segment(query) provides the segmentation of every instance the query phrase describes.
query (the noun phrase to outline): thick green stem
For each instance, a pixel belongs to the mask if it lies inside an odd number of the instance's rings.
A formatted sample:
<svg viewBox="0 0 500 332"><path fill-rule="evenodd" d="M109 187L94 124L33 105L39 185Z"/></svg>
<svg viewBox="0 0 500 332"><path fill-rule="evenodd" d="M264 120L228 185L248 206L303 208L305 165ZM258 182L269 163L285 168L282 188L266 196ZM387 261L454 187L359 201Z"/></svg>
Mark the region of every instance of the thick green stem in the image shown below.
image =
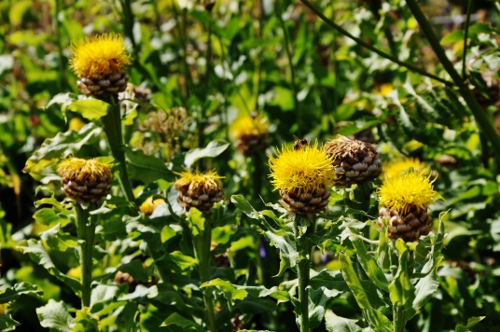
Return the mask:
<svg viewBox="0 0 500 332"><path fill-rule="evenodd" d="M82 307L90 307L92 272L92 253L94 245L95 226L89 218L89 208L85 209L77 202L75 206L77 226L77 235L80 246L81 281L82 287L81 301Z"/></svg>
<svg viewBox="0 0 500 332"><path fill-rule="evenodd" d="M199 262L199 272L201 285L202 284L209 281L210 279L211 244L212 222L209 216L205 215L205 220L204 229L197 235L193 235L195 257ZM208 330L211 332L215 332L215 324L214 307L212 298L205 294L203 296L206 312L206 321Z"/></svg>
<svg viewBox="0 0 500 332"><path fill-rule="evenodd" d="M405 327L406 323L406 310L402 307L394 306L393 309L393 332L404 332Z"/></svg>
<svg viewBox="0 0 500 332"><path fill-rule="evenodd" d="M401 61L397 58L374 47L370 44L362 39L354 36L331 20L326 17L319 9L308 0L300 0L314 12L327 24L347 37L353 40L358 44L376 53L382 57L400 65L410 70L421 74L443 83L447 85L453 85L453 83L439 77L411 64Z"/></svg>
<svg viewBox="0 0 500 332"><path fill-rule="evenodd" d="M438 38L434 32L432 27L420 8L416 0L407 0L406 3L426 36L431 46L443 67L448 73L458 88L461 95L471 111L475 119L493 146L498 155L500 155L500 139L492 124L492 120L488 118L487 114L480 105L472 92L465 83L462 78L455 69L452 63L447 57L445 52L440 43Z"/></svg>
<svg viewBox="0 0 500 332"><path fill-rule="evenodd" d="M112 103L110 109L106 115L101 118L113 158L119 162L119 181L123 191L127 199L130 203L135 205L135 199L130 180L126 166L126 160L123 146L122 130L120 114L120 108L119 104L113 105Z"/></svg>
<svg viewBox="0 0 500 332"><path fill-rule="evenodd" d="M311 255L312 247L307 234L300 234L300 230L301 216L297 214L294 220L294 227L297 249L300 255L300 259L297 265L298 275L298 288L300 308L299 327L301 332L310 332L309 306L309 292L308 288L310 277ZM312 225L311 229L315 228ZM312 223L314 226L314 221Z"/></svg>

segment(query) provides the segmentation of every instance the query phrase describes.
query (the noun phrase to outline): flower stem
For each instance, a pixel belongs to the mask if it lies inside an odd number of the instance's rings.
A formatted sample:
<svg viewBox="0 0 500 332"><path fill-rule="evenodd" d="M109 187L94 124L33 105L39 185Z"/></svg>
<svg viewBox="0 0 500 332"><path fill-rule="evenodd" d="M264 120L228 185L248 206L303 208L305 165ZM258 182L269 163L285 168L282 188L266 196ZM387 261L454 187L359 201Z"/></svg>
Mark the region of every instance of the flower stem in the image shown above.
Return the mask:
<svg viewBox="0 0 500 332"><path fill-rule="evenodd" d="M310 278L311 254L312 247L307 234L300 234L300 224L302 216L296 214L294 221L294 229L297 247L300 257L297 267L298 273L298 287L300 308L299 321L300 326L299 327L301 332L310 332L309 305L309 291L308 287Z"/></svg>
<svg viewBox="0 0 500 332"><path fill-rule="evenodd" d="M444 68L448 73L458 88L460 93L473 115L476 121L491 143L499 156L500 154L500 138L494 128L491 119L488 118L485 111L480 105L469 88L455 69L452 63L448 58L429 22L421 10L416 0L407 0L407 4L428 40L436 55Z"/></svg>
<svg viewBox="0 0 500 332"><path fill-rule="evenodd" d="M406 323L406 310L402 307L397 306L393 306L393 332L404 332L405 327Z"/></svg>
<svg viewBox="0 0 500 332"><path fill-rule="evenodd" d="M89 218L89 209L84 209L80 204L76 203L75 206L77 226L77 235L80 246L81 281L82 285L81 303L82 307L90 307L92 272L92 253L94 245L95 226Z"/></svg>
<svg viewBox="0 0 500 332"><path fill-rule="evenodd" d="M472 0L468 0L467 10L466 15L466 20L464 30L464 42L463 51L462 72L462 76L463 80L466 80L467 78L466 62L467 58L467 42L469 29L470 21Z"/></svg>
<svg viewBox="0 0 500 332"><path fill-rule="evenodd" d="M304 4L314 12L327 24L347 37L353 40L358 44L374 52L380 56L393 62L412 71L416 72L448 85L453 85L453 83L433 74L429 73L422 69L413 65L400 60L394 56L387 53L374 47L367 42L360 38L356 37L328 18L314 5L310 1L306 0L301 0Z"/></svg>
<svg viewBox="0 0 500 332"><path fill-rule="evenodd" d="M119 163L119 182L126 197L129 202L135 205L135 199L127 169L125 155L123 148L122 128L120 114L120 105L111 103L111 108L106 115L101 118L108 141L112 155Z"/></svg>
<svg viewBox="0 0 500 332"><path fill-rule="evenodd" d="M193 236L195 256L199 263L199 269L200 283L202 284L210 280L210 256L211 252L210 248L211 244L212 222L209 216L205 215L204 229L200 231L200 234ZM214 307L212 298L205 294L203 296L206 312L206 317L207 327L210 332L215 332L215 324Z"/></svg>

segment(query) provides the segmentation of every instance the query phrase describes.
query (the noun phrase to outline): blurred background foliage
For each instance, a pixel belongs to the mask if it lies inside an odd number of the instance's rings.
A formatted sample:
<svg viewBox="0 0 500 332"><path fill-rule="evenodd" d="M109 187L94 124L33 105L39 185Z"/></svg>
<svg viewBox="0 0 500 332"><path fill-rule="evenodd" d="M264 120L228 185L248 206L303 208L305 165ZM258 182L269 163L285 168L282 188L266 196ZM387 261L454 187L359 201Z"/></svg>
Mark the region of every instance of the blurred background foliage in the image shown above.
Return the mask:
<svg viewBox="0 0 500 332"><path fill-rule="evenodd" d="M234 143L229 128L236 118L255 112L268 118L270 143L267 153L285 142L292 143L295 136L324 141L339 133L376 143L384 161L407 156L417 158L431 165L437 191L446 199L431 207L434 219L441 215L448 233L444 252L447 260L440 272L440 293L409 323L408 331L449 331L474 316L487 316L475 329L493 332L500 324L500 262L499 159L455 88L404 68L362 47L329 27L299 1L275 0L195 2L185 1L5 0L0 3L0 228L2 288L25 282L37 286L20 288L18 297L8 310L13 319L23 324L20 329L42 330L35 309L60 299L69 307L78 307L78 300L61 280L48 273L15 246L22 241L41 237L46 242L57 238L43 232L60 223L58 250L49 249L54 265L68 276L79 273L74 251L76 244L64 239L65 232L74 233L68 215L32 177L22 172L28 158L49 138L73 130L70 141L88 136L94 126L77 113L61 111L61 104L48 102L59 93L77 93L76 78L68 69L69 47L73 41L99 33L116 32L124 36L134 61L128 70L139 105L124 109L129 146L178 167L185 153L215 140ZM498 1L471 1L467 48L463 44L468 1L425 1L420 2L456 69L462 73L496 129L500 129L499 36L500 10ZM352 33L378 49L450 81L404 1L317 1L323 13ZM291 276L277 276L280 260L248 219L229 204L230 220L214 231L215 255L220 255L233 270L219 270L221 278L238 284L276 286ZM266 153L245 157L232 146L215 159L206 159L198 166L217 169L223 180L227 199L234 194L244 195L255 207L278 200L269 185ZM159 241L158 233L147 233L139 226L126 228L112 221L113 230L99 234L108 245L99 249L103 265L94 272L113 285L112 267L128 272L147 283L152 281L153 272L133 262L151 263L140 242ZM130 330L138 320L142 330L153 330L173 312L182 315L182 310L165 305L160 298L144 296L120 285L114 292L101 295L103 303L110 305L98 325L101 330ZM296 329L289 303L240 301L230 308L234 326L222 326L226 330L236 330L243 318L247 328L283 331ZM355 319L361 314L349 292L325 303L325 307L344 317ZM163 195L168 181L148 183L135 178L136 194L141 202L153 194ZM85 157L99 156L108 148L100 143L103 134L98 134L79 154ZM187 238L178 236L165 243L162 232L163 252L185 249ZM173 219L164 205L151 218L152 225ZM180 253L175 262L179 275L192 268L192 262ZM43 185L61 198L61 190L47 180ZM334 258L327 257L327 267L337 269ZM42 209L36 210L34 202L43 198ZM109 213L109 219L123 212L119 208ZM320 256L315 266L319 270L325 265ZM188 284L189 280L178 280L178 285Z"/></svg>

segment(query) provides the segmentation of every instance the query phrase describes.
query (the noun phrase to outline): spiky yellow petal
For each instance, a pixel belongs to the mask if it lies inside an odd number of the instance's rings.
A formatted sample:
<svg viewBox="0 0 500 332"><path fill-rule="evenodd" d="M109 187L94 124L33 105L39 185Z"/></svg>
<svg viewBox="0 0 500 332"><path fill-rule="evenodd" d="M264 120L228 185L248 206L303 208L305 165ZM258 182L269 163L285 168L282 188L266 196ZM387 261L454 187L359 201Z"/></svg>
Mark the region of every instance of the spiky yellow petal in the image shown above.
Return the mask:
<svg viewBox="0 0 500 332"><path fill-rule="evenodd" d="M397 176L386 178L383 184L378 191L379 200L380 204L391 210L395 210L402 214L406 214L412 207L416 207L422 210L427 210L429 205L437 200L442 198L433 188L433 181L431 181L430 176L428 176L419 172L411 171Z"/></svg>
<svg viewBox="0 0 500 332"><path fill-rule="evenodd" d="M57 172L63 179L67 179L71 181L76 181L80 183L86 182L89 183L97 183L106 179L111 178L111 173L109 164L100 161L96 159L91 159L87 160L73 157L64 160L58 165Z"/></svg>
<svg viewBox="0 0 500 332"><path fill-rule="evenodd" d="M104 34L72 43L70 50L74 55L69 61L70 67L78 76L87 77L94 75L107 75L118 72L131 63L130 57L126 52L123 37L117 34L112 33L110 34Z"/></svg>
<svg viewBox="0 0 500 332"><path fill-rule="evenodd" d="M425 163L415 158L406 158L402 159L398 159L385 163L383 169L385 178L399 176L402 172L407 171L411 169L414 171L423 173L427 175L430 174L430 167Z"/></svg>
<svg viewBox="0 0 500 332"><path fill-rule="evenodd" d="M281 189L282 193L288 193L293 192L299 195L303 193L309 193L330 187L334 176L332 161L333 157L329 157L324 150L318 148L318 142L296 150L291 150L283 145L281 152L278 150L277 157L269 157L269 165L271 169L270 177L275 190Z"/></svg>
<svg viewBox="0 0 500 332"><path fill-rule="evenodd" d="M219 176L215 170L212 170L205 173L196 172L194 173L188 170L183 172L175 173L180 177L175 181L174 186L177 188L189 186L189 192L210 192L218 190L220 186L219 180L224 177Z"/></svg>
<svg viewBox="0 0 500 332"><path fill-rule="evenodd" d="M178 196L178 200L181 206L188 210L193 207L203 211L210 211L215 203L223 200L223 196L224 192L219 180L222 178L213 170L205 173L198 172L194 173L187 171L176 173L179 177L174 184L179 193Z"/></svg>

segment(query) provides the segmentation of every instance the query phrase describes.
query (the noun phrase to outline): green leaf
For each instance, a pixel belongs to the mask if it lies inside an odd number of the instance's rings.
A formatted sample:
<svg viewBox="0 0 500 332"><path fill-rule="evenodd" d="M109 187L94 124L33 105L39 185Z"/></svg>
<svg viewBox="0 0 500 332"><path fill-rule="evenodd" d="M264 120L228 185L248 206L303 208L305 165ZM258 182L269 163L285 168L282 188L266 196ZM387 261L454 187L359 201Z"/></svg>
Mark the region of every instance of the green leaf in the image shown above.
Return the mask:
<svg viewBox="0 0 500 332"><path fill-rule="evenodd" d="M91 316L88 310L88 308L81 308L83 309L77 311L76 314L75 321L76 325L73 329L74 332L88 332L99 331L98 326L98 322L95 318Z"/></svg>
<svg viewBox="0 0 500 332"><path fill-rule="evenodd" d="M413 300L412 307L408 310L407 315L407 320L411 319L436 293L439 287L439 283L436 279L436 274L430 273L423 278L419 279L419 280L415 287L415 299Z"/></svg>
<svg viewBox="0 0 500 332"><path fill-rule="evenodd" d="M470 328L474 326L487 317L485 316L480 316L478 317L472 317L468 319L467 325L457 324L455 330L455 332L466 332L470 331Z"/></svg>
<svg viewBox="0 0 500 332"><path fill-rule="evenodd" d="M204 158L212 157L210 158L216 157L223 153L229 146L231 144L221 141L212 141L204 148L197 148L186 153L184 163L189 169L197 160Z"/></svg>
<svg viewBox="0 0 500 332"><path fill-rule="evenodd" d="M41 243L33 239L29 239L26 246L21 245L17 247L24 253L27 253L34 262L44 267L48 272L67 285L76 293L81 293L81 285L79 281L75 279L69 277L57 269L49 255Z"/></svg>
<svg viewBox="0 0 500 332"><path fill-rule="evenodd" d="M89 120L97 120L106 115L112 106L107 103L97 99L85 99L83 100L79 100L72 103L68 106L68 110L79 113L85 118Z"/></svg>
<svg viewBox="0 0 500 332"><path fill-rule="evenodd" d="M95 308L93 308L95 304L102 303L106 303L113 300L116 296L119 290L118 286L116 285L103 285L101 284L92 289L90 306L93 310L93 312L95 312Z"/></svg>
<svg viewBox="0 0 500 332"><path fill-rule="evenodd" d="M15 327L20 325L20 323L14 320L10 315L11 314L2 314L4 315L0 315L0 330L3 331L8 331L15 330Z"/></svg>
<svg viewBox="0 0 500 332"><path fill-rule="evenodd" d="M167 326L169 326L174 325L179 327L184 331L188 330L203 331L200 326L198 326L195 322L184 317L179 314L174 312L174 313L169 316L163 323L162 325Z"/></svg>
<svg viewBox="0 0 500 332"><path fill-rule="evenodd" d="M441 39L440 44L443 45L450 44L458 42L462 42L463 44L464 36L464 32L461 30L457 30L457 29L447 34Z"/></svg>
<svg viewBox="0 0 500 332"><path fill-rule="evenodd" d="M329 289L323 286L322 288L310 290L309 295L309 307L310 327L315 328L319 326L323 320L325 313L325 308L330 300L339 296L342 295L342 292L336 289Z"/></svg>
<svg viewBox="0 0 500 332"><path fill-rule="evenodd" d="M68 312L65 305L62 301L57 302L52 299L50 299L47 305L41 307L36 309L36 312L39 318L41 326L52 329L62 332L71 332L75 324L74 320Z"/></svg>
<svg viewBox="0 0 500 332"><path fill-rule="evenodd" d="M268 289L264 286L241 286L237 285L238 289L244 290L250 295L254 297L271 297L279 301L278 303L282 302L286 302L290 301L290 295L288 292L281 290L276 286L272 287L273 288Z"/></svg>
<svg viewBox="0 0 500 332"><path fill-rule="evenodd" d="M40 238L47 243L47 244L51 249L55 249L63 252L70 248L74 248L79 244L71 234L62 232L61 230L61 226L62 225L58 224L53 227L41 233L40 234Z"/></svg>
<svg viewBox="0 0 500 332"><path fill-rule="evenodd" d="M2 246L3 249L10 249L15 248L17 244L16 242L12 240L11 235L12 228L12 224L5 221L4 219L0 217L0 242Z"/></svg>
<svg viewBox="0 0 500 332"><path fill-rule="evenodd" d="M117 270L118 270L122 272L130 274L134 279L139 280L143 282L148 282L150 277L152 276L152 274L150 270L144 267L141 261L136 259L137 260L132 260L131 262L120 265Z"/></svg>
<svg viewBox="0 0 500 332"><path fill-rule="evenodd" d="M64 133L57 134L54 138L46 139L39 149L35 151L27 161L23 171L30 174L33 177L38 180L40 179L40 173L44 168L53 164L62 158L66 157L73 154L77 155L80 150L86 145L97 143L101 138L102 129L98 127L93 123L89 123L83 127L77 132L71 130Z"/></svg>
<svg viewBox="0 0 500 332"><path fill-rule="evenodd" d="M287 88L280 86L275 86L272 90L271 97L269 101L268 100L269 105L276 106L280 107L283 111L292 111L294 108L294 104L293 91Z"/></svg>
<svg viewBox="0 0 500 332"><path fill-rule="evenodd" d="M195 208L192 208L186 213L188 224L193 236L197 236L203 233L203 232L205 228L205 224L206 220L202 212Z"/></svg>
<svg viewBox="0 0 500 332"><path fill-rule="evenodd" d="M146 183L150 183L156 180L161 179L171 182L175 180L173 172L169 170L165 163L160 159L153 156L146 156L142 150L134 150L127 148L125 152L127 163L127 168L131 177Z"/></svg>
<svg viewBox="0 0 500 332"><path fill-rule="evenodd" d="M11 302L16 300L20 295L25 294L41 295L42 292L37 285L31 285L25 282L16 283L13 287L5 288L0 291L0 304Z"/></svg>
<svg viewBox="0 0 500 332"><path fill-rule="evenodd" d="M338 316L331 310L327 310L325 314L325 323L327 331L332 332L356 332L362 329L356 324L357 320L349 319L342 317Z"/></svg>
<svg viewBox="0 0 500 332"><path fill-rule="evenodd" d="M376 260L373 255L368 254L366 247L363 242L359 237L355 236L351 236L350 239L356 251L357 256L360 263L363 269L366 273L370 279L376 286L385 291L388 291L388 287L389 283L381 268L379 266Z"/></svg>
<svg viewBox="0 0 500 332"><path fill-rule="evenodd" d="M170 252L170 257L173 262L175 263L183 270L194 268L198 263L198 262L195 258L183 254L179 251L175 251L171 253Z"/></svg>
<svg viewBox="0 0 500 332"><path fill-rule="evenodd" d="M370 326L380 327L380 331L390 331L392 325L388 318L379 311L374 309L371 304L369 298L354 269L350 257L344 254L340 254L339 259L341 263L342 274L357 302L361 309L363 309L369 322Z"/></svg>
<svg viewBox="0 0 500 332"><path fill-rule="evenodd" d="M398 260L399 262L396 274L389 286L390 298L393 305L406 309L410 308L415 298L415 288L411 282L408 270L408 263L410 252L403 239L399 239L395 242L395 246L398 253Z"/></svg>
<svg viewBox="0 0 500 332"><path fill-rule="evenodd" d="M164 243L173 238L177 235L176 231L169 226L170 225L166 225L162 228L161 233L161 242Z"/></svg>
<svg viewBox="0 0 500 332"><path fill-rule="evenodd" d="M218 278L212 280L208 282L203 283L200 287L201 288L215 287L217 289L223 292L224 295L233 305L235 300L242 300L248 295L247 291L243 289L239 289L229 282Z"/></svg>
<svg viewBox="0 0 500 332"><path fill-rule="evenodd" d="M282 236L278 235L271 231L266 231L265 235L270 242L270 244L274 246L280 250L280 268L278 274L275 276L282 276L286 269L295 267L297 265L300 255L295 248L293 243L289 240L288 236Z"/></svg>

